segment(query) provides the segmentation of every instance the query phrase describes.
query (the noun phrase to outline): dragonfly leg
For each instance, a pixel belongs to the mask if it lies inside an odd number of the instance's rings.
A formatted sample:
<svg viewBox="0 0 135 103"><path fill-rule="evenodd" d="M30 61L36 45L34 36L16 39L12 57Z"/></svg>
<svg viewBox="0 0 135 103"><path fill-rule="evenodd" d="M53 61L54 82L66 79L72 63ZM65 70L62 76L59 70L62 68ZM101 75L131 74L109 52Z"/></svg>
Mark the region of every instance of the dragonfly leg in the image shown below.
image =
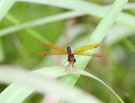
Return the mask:
<svg viewBox="0 0 135 103"><path fill-rule="evenodd" d="M77 69L77 67L76 69L73 63L72 66L72 72L78 72Z"/></svg>
<svg viewBox="0 0 135 103"><path fill-rule="evenodd" d="M74 65L72 63L72 74L74 71Z"/></svg>
<svg viewBox="0 0 135 103"><path fill-rule="evenodd" d="M59 66L62 66L66 63L68 59L61 65Z"/></svg>
<svg viewBox="0 0 135 103"><path fill-rule="evenodd" d="M70 62L66 67L65 72L67 71L70 66Z"/></svg>

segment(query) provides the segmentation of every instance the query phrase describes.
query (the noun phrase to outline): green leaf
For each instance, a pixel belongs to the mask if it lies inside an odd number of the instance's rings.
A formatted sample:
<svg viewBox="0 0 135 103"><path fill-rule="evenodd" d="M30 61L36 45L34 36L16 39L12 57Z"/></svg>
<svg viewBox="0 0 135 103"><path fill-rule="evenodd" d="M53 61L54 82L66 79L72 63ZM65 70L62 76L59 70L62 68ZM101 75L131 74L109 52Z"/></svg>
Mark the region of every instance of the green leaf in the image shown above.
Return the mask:
<svg viewBox="0 0 135 103"><path fill-rule="evenodd" d="M85 44L85 45L96 44L100 44L106 35L108 31L114 22L117 17L120 13L120 12L124 6L127 2L129 0L117 0L113 3L112 7L101 21L96 28L92 34L90 34L90 36ZM79 68L84 69L89 61L90 61L91 57L85 56L77 56L76 58L77 62L76 62L75 66ZM69 77L65 78L65 82L67 79L68 78L69 83L73 85L75 84L79 77L80 76L67 76ZM95 50L90 51L93 53L94 53Z"/></svg>
<svg viewBox="0 0 135 103"><path fill-rule="evenodd" d="M69 18L73 18L74 17L84 15L82 13L78 12L65 12L67 13L63 13L52 16L47 17L43 18L33 21L28 22L18 25L10 27L9 27L5 29L0 30L0 36L3 36L8 34L12 32L14 32L27 28L40 25L45 24L52 22L54 22L60 20L66 19ZM47 41L49 43L47 40L41 40L44 38L38 37L36 35L37 38L43 42L44 41L44 42ZM31 29L27 30L30 32L31 32Z"/></svg>
<svg viewBox="0 0 135 103"><path fill-rule="evenodd" d="M32 2L37 3L46 4L59 7L75 10L77 10L77 11L73 11L65 13L63 13L56 15L47 17L32 21L24 23L19 25L13 26L0 30L0 36L6 35L12 32L14 32L24 29L31 27L40 25L45 24L56 21L65 19L70 18L76 17L78 16L85 15L86 11L87 13L88 14L93 15L99 17L104 17L106 13L108 10L108 8L98 5L90 3L89 1L89 3L82 1L73 0L65 1L61 1L60 4L55 3L54 4L52 0L51 1L45 0L44 1L44 2L40 0L35 1L35 0L31 1L33 0L20 0L18 1ZM135 27L135 18L132 16L128 14L124 13L120 13L120 14L116 20L117 23L120 23L124 25L127 25L133 28ZM75 9L75 6L77 5L73 6L72 5L74 1L76 3L74 4L81 5L80 8L78 5ZM68 4L69 1L70 5L65 5ZM86 7L88 8L83 8L82 10L82 7ZM37 37L40 39L41 39L41 37ZM81 10L83 12L80 12ZM77 12L78 10L79 12Z"/></svg>
<svg viewBox="0 0 135 103"><path fill-rule="evenodd" d="M120 12L125 4L127 3L127 0L116 0L112 6L112 7L109 11L105 8L101 8L100 6L94 4L93 6L91 3L75 0L61 1L63 0L55 0L55 4L53 0L43 0L45 1L37 0L21 0L19 1L23 1L35 3L47 4L59 7L66 8L83 12L89 14L93 14L94 16L95 12L97 15L99 12L101 17L105 16L104 17L99 24L88 40L87 39L86 45L91 44L100 44L103 39L106 35L108 31L116 19L120 21L120 20L124 20L123 24L124 23L125 25L127 21L126 17L123 17L123 16L119 18L118 15L120 15ZM78 68L84 69L87 64L91 58L92 57L80 57L78 55L76 59L78 60L76 64L75 63L76 67L80 67ZM68 76L68 78L65 78L65 82L66 81L68 80L70 84L74 85L75 84L79 77L80 76ZM133 21L134 23L135 19L131 16L127 15L129 16L128 18L129 20L128 25L135 27ZM93 50L92 52L94 52ZM77 5L74 5L75 4Z"/></svg>
<svg viewBox="0 0 135 103"><path fill-rule="evenodd" d="M69 9L81 12L86 14L93 15L99 17L104 17L109 10L109 8L95 4L93 4L93 3L80 0L65 0L67 1L59 0L18 0L16 1L26 2L35 3L49 5L58 7L63 8ZM130 26L131 27L135 28L135 17L131 15L124 13L120 13L118 17L117 19L116 17L116 22L126 25ZM126 0L122 0L123 3ZM117 0L115 0L116 3Z"/></svg>
<svg viewBox="0 0 135 103"><path fill-rule="evenodd" d="M3 51L3 47L1 39L0 40L0 63L4 60L5 56Z"/></svg>
<svg viewBox="0 0 135 103"><path fill-rule="evenodd" d="M12 84L7 88L0 94L0 103L20 103L31 94L34 90L44 93L44 94L49 92L50 93L54 93L58 95L63 98L63 99L68 101L71 103L101 103L100 101L91 95L88 94L76 88L72 88L72 86L69 86L63 83L61 83L57 81L51 80L61 76L69 74L70 73L64 73L65 69L64 68L66 67L57 66L59 67L49 67L38 70L33 73L28 72L28 71L17 69L5 68L1 68L0 71L0 81L8 83L16 82ZM80 70L79 73L80 71L79 75L82 71L82 74L87 73ZM9 73L7 79L7 73Z"/></svg>
<svg viewBox="0 0 135 103"><path fill-rule="evenodd" d="M14 4L16 0L1 0L0 3L0 23L3 18L7 13L13 5ZM3 61L4 59L4 53L1 51L3 51L1 39L0 40L0 61Z"/></svg>
<svg viewBox="0 0 135 103"><path fill-rule="evenodd" d="M14 4L16 0L1 0L0 3L0 22L7 13L13 5Z"/></svg>
<svg viewBox="0 0 135 103"><path fill-rule="evenodd" d="M68 72L64 72L66 67L60 66L55 66L53 67L48 67L40 69L35 71L31 74L25 73L24 71L20 71L16 69L17 70L11 69L5 69L7 68L0 69L0 80L3 81L10 81L12 82L16 80L20 80L18 82L22 84L24 84L26 83L28 84L25 85L31 84L35 86L36 85L35 89L39 90L41 86L39 85L43 85L44 89L42 87L43 91L46 87L49 89L50 89L49 84L45 82L47 81L45 79L44 84L44 85L36 80L37 82L37 84L35 84L35 77L40 77L44 78L45 77L51 79L49 80L53 79L66 75L71 75L75 74L82 75L89 77L96 80L101 83L106 87L118 98L121 103L124 103L120 97L104 82L100 79L93 75L87 72L80 69L77 69L77 72L70 73ZM16 100L16 103L19 103L24 101L34 90L32 89L28 89L27 87L23 87L15 83L13 83L2 92L0 96L0 103L14 103ZM56 92L62 92L62 94L63 96L65 92L68 94L66 95L70 95L69 97L73 96L71 94L70 96L71 92L66 92L65 90L68 90L67 87L68 89L67 85L63 90L59 90ZM11 73L7 76L11 78L6 78L5 72L9 72ZM78 97L73 97L75 98L73 99L70 98L71 101L75 101L73 100ZM56 89L60 89L59 87L57 88L57 85L54 84L56 88ZM75 95L76 93L73 89L74 93ZM82 103L87 103L88 102L82 102ZM26 82L28 81L31 83L28 83ZM38 78L39 80L42 78ZM93 103L97 103L96 101ZM81 103L82 101L78 102ZM89 103L91 103L90 100ZM61 87L60 84L59 86ZM19 74L19 78L18 76ZM54 91L56 91L55 89ZM70 91L72 91L71 89ZM79 93L78 95L80 95ZM13 80L10 80L11 79ZM47 86L44 86L45 85Z"/></svg>

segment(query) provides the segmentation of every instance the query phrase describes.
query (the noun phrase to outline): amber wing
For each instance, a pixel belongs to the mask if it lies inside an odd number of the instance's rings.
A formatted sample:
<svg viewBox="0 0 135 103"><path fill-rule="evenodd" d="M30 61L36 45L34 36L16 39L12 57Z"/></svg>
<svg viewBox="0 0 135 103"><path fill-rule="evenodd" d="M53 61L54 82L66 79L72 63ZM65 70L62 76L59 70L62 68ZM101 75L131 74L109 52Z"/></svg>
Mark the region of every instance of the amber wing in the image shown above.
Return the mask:
<svg viewBox="0 0 135 103"><path fill-rule="evenodd" d="M93 49L99 46L99 44L93 44L95 45L91 45L83 46L78 48L73 51L73 54L75 54L88 50Z"/></svg>
<svg viewBox="0 0 135 103"><path fill-rule="evenodd" d="M58 46L57 46L50 44L45 43L41 43L41 45L42 45L49 48L54 49L62 53L67 53L64 49ZM54 52L54 51L53 50L53 52ZM58 52L57 51L57 53L58 53Z"/></svg>
<svg viewBox="0 0 135 103"><path fill-rule="evenodd" d="M48 55L63 55L67 54L67 53L56 51L49 51L45 52L41 52L40 55L45 55L43 56Z"/></svg>
<svg viewBox="0 0 135 103"><path fill-rule="evenodd" d="M88 52L80 52L82 53L77 53L74 55L78 55L89 56L100 57L104 57L104 55L98 54L92 54Z"/></svg>

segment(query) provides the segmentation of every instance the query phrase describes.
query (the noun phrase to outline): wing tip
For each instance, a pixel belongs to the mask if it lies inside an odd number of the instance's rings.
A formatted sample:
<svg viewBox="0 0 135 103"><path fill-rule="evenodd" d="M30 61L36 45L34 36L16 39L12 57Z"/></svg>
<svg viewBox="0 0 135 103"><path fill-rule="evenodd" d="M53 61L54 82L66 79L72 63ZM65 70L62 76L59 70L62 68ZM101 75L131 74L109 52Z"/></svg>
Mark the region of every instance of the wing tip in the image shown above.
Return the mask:
<svg viewBox="0 0 135 103"><path fill-rule="evenodd" d="M43 52L39 52L41 53L38 53L38 55L42 55L43 57L44 53Z"/></svg>
<svg viewBox="0 0 135 103"><path fill-rule="evenodd" d="M104 57L104 55L100 54L92 54L92 56L97 57Z"/></svg>
<svg viewBox="0 0 135 103"><path fill-rule="evenodd" d="M95 48L99 47L100 45L101 44L96 44Z"/></svg>
<svg viewBox="0 0 135 103"><path fill-rule="evenodd" d="M41 45L44 45L46 43L40 42Z"/></svg>

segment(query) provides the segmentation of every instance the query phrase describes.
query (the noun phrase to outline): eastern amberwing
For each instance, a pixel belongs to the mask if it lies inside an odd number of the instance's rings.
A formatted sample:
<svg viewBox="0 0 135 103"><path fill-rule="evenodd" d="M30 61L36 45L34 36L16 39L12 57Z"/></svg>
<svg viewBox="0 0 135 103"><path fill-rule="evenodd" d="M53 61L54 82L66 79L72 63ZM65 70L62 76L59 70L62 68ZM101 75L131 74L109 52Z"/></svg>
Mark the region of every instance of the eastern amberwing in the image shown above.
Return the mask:
<svg viewBox="0 0 135 103"><path fill-rule="evenodd" d="M67 67L71 65L72 65L73 68L74 66L74 64L76 61L74 54L75 55L90 56L99 57L103 57L103 55L99 54L92 54L89 52L83 52L85 51L96 48L100 45L99 44L89 45L84 46L76 48L73 52L72 52L70 47L67 47L67 50L65 50L62 48L61 47L50 44L45 43L41 43L41 45L45 46L52 49L55 49L55 51L53 51L41 52L40 55L68 55L68 61L69 63Z"/></svg>

